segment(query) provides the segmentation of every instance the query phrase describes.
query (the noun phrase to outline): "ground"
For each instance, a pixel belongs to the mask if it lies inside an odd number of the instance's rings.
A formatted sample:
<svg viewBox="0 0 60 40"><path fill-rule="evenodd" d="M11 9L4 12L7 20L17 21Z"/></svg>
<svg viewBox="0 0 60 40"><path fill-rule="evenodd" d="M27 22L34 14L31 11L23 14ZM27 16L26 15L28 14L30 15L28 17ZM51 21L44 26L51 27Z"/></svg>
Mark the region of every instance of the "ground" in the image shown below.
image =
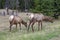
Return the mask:
<svg viewBox="0 0 60 40"><path fill-rule="evenodd" d="M43 22L43 30L41 31L42 30L38 31L37 29L37 25L38 27L37 22L34 26L34 30L36 31L32 32L31 27L29 32L27 32L27 30L24 26L23 24L22 26L22 30L19 29L19 25L16 31L16 27L14 26L12 27L12 31L10 33L9 28L9 15L5 15L7 16L0 16L0 40L60 40L60 20L54 20L54 23L47 22ZM24 21L28 22L28 18L25 13L19 13L19 16L23 17L21 18L25 20Z"/></svg>

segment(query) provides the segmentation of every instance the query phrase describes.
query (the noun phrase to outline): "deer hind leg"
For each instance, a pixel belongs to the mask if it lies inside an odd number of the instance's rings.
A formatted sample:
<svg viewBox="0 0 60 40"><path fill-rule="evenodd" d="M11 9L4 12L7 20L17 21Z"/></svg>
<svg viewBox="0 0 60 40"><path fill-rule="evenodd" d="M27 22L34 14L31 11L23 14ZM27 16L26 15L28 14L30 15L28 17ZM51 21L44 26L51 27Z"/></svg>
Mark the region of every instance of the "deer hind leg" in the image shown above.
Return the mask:
<svg viewBox="0 0 60 40"><path fill-rule="evenodd" d="M33 26L35 23L35 21L34 21L31 26L32 28L33 33L34 31Z"/></svg>
<svg viewBox="0 0 60 40"><path fill-rule="evenodd" d="M29 29L26 31L29 31L30 26L33 21L31 19L27 28Z"/></svg>

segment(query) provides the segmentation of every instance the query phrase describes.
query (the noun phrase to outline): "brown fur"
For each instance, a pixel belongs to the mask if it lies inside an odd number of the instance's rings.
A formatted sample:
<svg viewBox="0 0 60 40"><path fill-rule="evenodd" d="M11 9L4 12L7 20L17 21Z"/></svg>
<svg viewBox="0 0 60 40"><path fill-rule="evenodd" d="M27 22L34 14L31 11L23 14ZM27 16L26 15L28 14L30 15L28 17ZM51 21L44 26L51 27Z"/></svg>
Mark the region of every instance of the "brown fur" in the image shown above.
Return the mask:
<svg viewBox="0 0 60 40"><path fill-rule="evenodd" d="M42 21L48 21L53 23L53 18L52 18L48 16L44 16L42 13L41 15L39 14L35 15L34 13L35 16L30 20L28 27L28 32L29 30L30 24L32 28L33 33L34 31L33 26L37 21L38 23L38 30L42 30ZM41 26L40 27L40 25L41 25Z"/></svg>
<svg viewBox="0 0 60 40"><path fill-rule="evenodd" d="M27 22L23 21L21 17L17 16L14 16L13 20L8 22L10 22L10 32L11 30L12 25L16 25L16 29L17 28L17 24L19 24L21 30L21 24L25 25L26 28L27 26Z"/></svg>
<svg viewBox="0 0 60 40"><path fill-rule="evenodd" d="M44 16L43 22L44 21L53 23L54 18L53 18L49 16Z"/></svg>

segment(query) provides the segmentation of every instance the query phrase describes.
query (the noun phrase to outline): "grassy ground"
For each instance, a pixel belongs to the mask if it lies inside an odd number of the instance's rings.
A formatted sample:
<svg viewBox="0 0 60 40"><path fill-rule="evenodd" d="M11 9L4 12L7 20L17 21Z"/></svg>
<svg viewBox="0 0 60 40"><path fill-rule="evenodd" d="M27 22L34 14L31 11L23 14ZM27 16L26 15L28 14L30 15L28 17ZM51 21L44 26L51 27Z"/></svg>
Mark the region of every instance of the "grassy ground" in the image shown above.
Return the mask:
<svg viewBox="0 0 60 40"><path fill-rule="evenodd" d="M34 26L34 28L35 32L32 32L30 27L30 31L28 33L27 30L22 24L22 30L18 29L20 28L18 27L17 31L14 25L12 28L12 30L13 31L9 32L9 21L8 20L9 16L0 16L0 40L53 40L51 39L55 40L55 37L59 37L60 33L60 20L58 20L56 21L55 19L54 23L44 22L43 23L43 30L42 31L38 31L37 28L37 22ZM25 21L28 21L27 17L28 18L25 14L22 13L18 15L21 16L23 18L24 18Z"/></svg>

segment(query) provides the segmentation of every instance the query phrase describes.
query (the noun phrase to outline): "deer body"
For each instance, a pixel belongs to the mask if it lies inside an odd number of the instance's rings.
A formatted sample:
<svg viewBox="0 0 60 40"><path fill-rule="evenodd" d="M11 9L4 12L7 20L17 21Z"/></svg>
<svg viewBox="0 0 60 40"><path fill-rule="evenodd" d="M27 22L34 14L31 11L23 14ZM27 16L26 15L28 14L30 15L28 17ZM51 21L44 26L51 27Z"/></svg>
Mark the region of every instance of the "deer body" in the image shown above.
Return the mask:
<svg viewBox="0 0 60 40"><path fill-rule="evenodd" d="M12 15L9 17L10 26L10 30L11 32L11 27L12 25L16 25L16 29L17 28L17 24L19 24L21 30L21 24L25 25L26 28L27 26L27 22L23 21L21 17Z"/></svg>
<svg viewBox="0 0 60 40"><path fill-rule="evenodd" d="M42 21L48 21L53 23L53 19L52 18L48 16L44 16L43 14L34 14L34 15L31 19L28 26L28 31L31 24L32 30L33 31L34 31L33 26L37 21L38 23L38 30L40 30L41 29L42 31ZM40 25L41 25L41 26L40 27Z"/></svg>

